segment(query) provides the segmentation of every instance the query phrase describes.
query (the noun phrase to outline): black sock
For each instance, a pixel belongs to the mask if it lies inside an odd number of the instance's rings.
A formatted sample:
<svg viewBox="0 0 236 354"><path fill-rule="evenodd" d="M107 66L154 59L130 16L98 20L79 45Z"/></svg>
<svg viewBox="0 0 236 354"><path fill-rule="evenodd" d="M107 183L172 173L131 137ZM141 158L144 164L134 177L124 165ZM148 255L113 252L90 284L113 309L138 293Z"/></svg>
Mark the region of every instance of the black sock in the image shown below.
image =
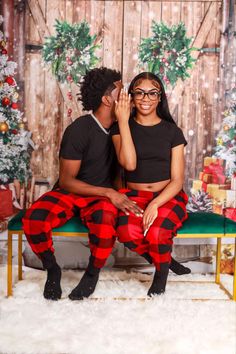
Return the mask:
<svg viewBox="0 0 236 354"><path fill-rule="evenodd" d="M58 264L56 263L49 269L47 269L47 279L45 285L43 294L46 299L53 300L57 300L61 298L62 291L61 288L60 284L61 276L61 270Z"/></svg>
<svg viewBox="0 0 236 354"><path fill-rule="evenodd" d="M78 285L75 287L69 295L69 298L72 300L83 300L84 298L88 298L94 291L99 278L99 269L95 274L86 270Z"/></svg>
<svg viewBox="0 0 236 354"><path fill-rule="evenodd" d="M170 270L178 275L188 274L191 273L191 269L182 265L182 264L178 262L174 259L171 256L171 263L169 269L170 267Z"/></svg>
<svg viewBox="0 0 236 354"><path fill-rule="evenodd" d="M154 276L152 284L148 291L148 296L151 297L155 295L159 295L164 293L165 291L166 284L169 270L169 265L167 264L161 266L162 269L160 271L156 270Z"/></svg>

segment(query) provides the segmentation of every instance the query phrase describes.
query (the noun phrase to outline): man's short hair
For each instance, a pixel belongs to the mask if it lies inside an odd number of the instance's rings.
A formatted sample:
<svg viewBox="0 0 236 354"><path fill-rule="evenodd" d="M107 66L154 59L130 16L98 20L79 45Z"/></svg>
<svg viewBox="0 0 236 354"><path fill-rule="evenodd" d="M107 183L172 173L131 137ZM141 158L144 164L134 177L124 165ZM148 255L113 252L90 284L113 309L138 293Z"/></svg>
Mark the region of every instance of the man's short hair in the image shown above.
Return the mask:
<svg viewBox="0 0 236 354"><path fill-rule="evenodd" d="M96 68L90 71L88 71L84 77L80 87L80 94L78 100L82 101L83 109L89 111L89 110L96 111L99 107L102 101L103 94L109 94L115 87L114 82L121 80L121 76L120 72L104 67Z"/></svg>

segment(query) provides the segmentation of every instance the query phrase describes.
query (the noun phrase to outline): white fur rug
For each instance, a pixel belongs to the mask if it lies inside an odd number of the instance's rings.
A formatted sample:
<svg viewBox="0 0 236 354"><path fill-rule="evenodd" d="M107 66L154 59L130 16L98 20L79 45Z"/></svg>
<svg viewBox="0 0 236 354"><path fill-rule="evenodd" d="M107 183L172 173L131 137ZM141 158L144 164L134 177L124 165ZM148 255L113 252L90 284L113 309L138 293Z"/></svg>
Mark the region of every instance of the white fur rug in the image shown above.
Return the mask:
<svg viewBox="0 0 236 354"><path fill-rule="evenodd" d="M76 286L83 272L64 271L62 281L63 297L59 302L46 301L42 295L46 274L42 271L24 268L24 281L18 282L14 289L14 296L7 299L5 293L6 267L1 266L0 271L0 354L135 354L235 354L236 342L235 336L236 330L236 303L228 299L224 292L215 285L213 276L196 275L178 276L170 275L165 295L148 300L146 296L152 276L134 272L130 273L114 271L103 271L93 297L100 300L90 299L79 302L72 302L67 297L72 288ZM228 287L232 286L232 277L226 275L224 279ZM114 300L114 298L125 298L130 300ZM190 299L204 299L207 301L194 301Z"/></svg>

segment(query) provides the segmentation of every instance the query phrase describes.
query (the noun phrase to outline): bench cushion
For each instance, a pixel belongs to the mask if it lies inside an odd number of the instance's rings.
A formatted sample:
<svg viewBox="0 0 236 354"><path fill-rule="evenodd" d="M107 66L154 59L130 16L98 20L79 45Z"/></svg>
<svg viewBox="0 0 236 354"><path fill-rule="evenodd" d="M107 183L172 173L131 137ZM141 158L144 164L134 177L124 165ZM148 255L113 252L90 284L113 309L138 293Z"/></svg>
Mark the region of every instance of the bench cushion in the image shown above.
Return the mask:
<svg viewBox="0 0 236 354"><path fill-rule="evenodd" d="M198 213L189 213L188 218L184 223L182 229L178 230L178 234L181 238L181 235L190 234L194 235L199 234L230 234L230 236L236 235L236 222L221 215L210 213L196 212ZM87 228L83 225L78 217L74 217L67 222L67 223L60 227L52 229L54 233L58 232L79 233L86 233L88 232ZM8 226L8 230L15 231L22 230L22 218L25 211L21 211L10 220Z"/></svg>
<svg viewBox="0 0 236 354"><path fill-rule="evenodd" d="M56 228L53 229L53 232L63 232L74 233L72 232L79 233L83 233L87 234L88 233L88 229L83 225L79 217L73 217L66 223L63 226ZM22 218L24 215L25 211L21 211L17 214L9 221L8 226L8 230L13 231L18 231L23 229L22 224Z"/></svg>

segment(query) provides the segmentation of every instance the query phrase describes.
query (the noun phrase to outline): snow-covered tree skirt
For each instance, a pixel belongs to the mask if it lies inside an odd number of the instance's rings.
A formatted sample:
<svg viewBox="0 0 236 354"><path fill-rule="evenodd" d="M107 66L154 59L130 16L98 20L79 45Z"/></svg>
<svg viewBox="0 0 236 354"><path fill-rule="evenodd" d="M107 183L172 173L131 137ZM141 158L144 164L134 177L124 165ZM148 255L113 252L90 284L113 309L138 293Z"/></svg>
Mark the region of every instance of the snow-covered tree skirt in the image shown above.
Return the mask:
<svg viewBox="0 0 236 354"><path fill-rule="evenodd" d="M145 298L152 276L135 272L129 273L111 270L102 272L99 283L93 297L101 300L90 299L79 302L72 302L67 297L72 288L76 285L83 273L74 271L63 271L62 283L63 297L59 302L53 302L45 300L42 295L45 279L45 272L24 267L24 280L17 283L14 289L14 296L8 299L4 297L5 293L6 266L0 266L0 353L47 354L173 354L235 354L235 346L236 316L235 318L236 303L227 300L227 296L213 283L214 279L211 275L197 275L177 276L170 274L166 294L154 299L139 301L138 298ZM228 287L232 285L232 276L222 276ZM124 301L113 300L114 297L126 297L132 299ZM190 301L197 298L213 299L209 301ZM16 267L13 275L16 280Z"/></svg>

